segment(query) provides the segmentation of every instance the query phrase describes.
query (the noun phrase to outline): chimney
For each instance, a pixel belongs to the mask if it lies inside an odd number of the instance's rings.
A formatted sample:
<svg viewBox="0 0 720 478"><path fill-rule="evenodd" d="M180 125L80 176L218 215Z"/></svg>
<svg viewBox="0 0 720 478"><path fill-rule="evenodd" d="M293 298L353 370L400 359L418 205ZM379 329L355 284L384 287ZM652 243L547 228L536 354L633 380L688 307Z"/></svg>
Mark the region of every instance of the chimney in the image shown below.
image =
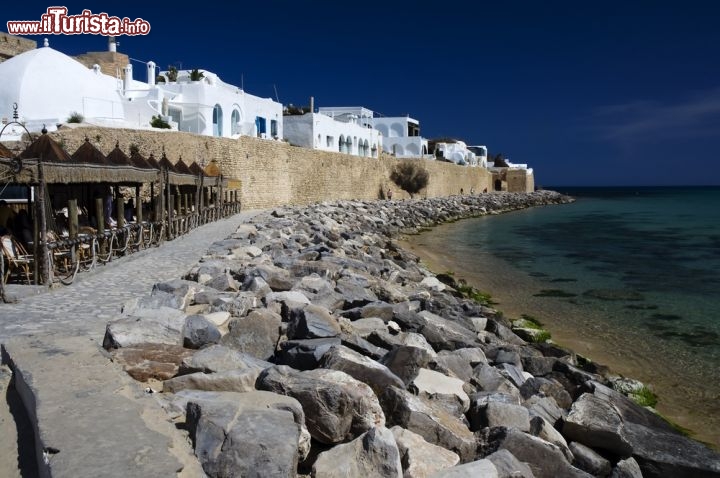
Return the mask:
<svg viewBox="0 0 720 478"><path fill-rule="evenodd" d="M147 81L148 85L153 86L155 85L156 73L156 65L153 61L149 61L147 64Z"/></svg>
<svg viewBox="0 0 720 478"><path fill-rule="evenodd" d="M117 50L116 45L116 41L115 36L109 36L108 39L108 51L111 52L116 52Z"/></svg>
<svg viewBox="0 0 720 478"><path fill-rule="evenodd" d="M131 89L131 83L133 78L132 69L132 65L128 63L124 69L124 78L123 82L124 92L126 92Z"/></svg>
<svg viewBox="0 0 720 478"><path fill-rule="evenodd" d="M314 98L312 95L310 98L310 113L314 113Z"/></svg>

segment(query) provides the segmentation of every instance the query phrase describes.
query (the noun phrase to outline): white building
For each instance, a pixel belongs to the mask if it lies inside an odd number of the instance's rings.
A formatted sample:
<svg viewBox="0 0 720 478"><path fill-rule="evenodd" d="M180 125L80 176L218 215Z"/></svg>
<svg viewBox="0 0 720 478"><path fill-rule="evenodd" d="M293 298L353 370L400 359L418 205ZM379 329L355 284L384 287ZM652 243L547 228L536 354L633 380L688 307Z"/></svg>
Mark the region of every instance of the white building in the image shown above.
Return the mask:
<svg viewBox="0 0 720 478"><path fill-rule="evenodd" d="M225 83L215 74L204 70L204 78L198 81L190 81L190 71L180 71L176 81L170 83L165 73L165 82L156 83L156 70L154 62L147 63L147 82L134 80L132 64L125 66L123 80L102 73L97 65L90 69L70 57L48 47L46 42L45 47L25 52L0 63L0 117L6 122L12 119L12 104L18 104L20 119L30 131L39 131L45 124L49 131L53 131L74 113L82 114L85 122L105 126L140 128L149 128L153 116L161 115L176 129L210 136L237 137L245 135L279 139L283 137L282 126L282 105L269 99L250 95L238 87ZM11 138L22 133L9 128L3 135L3 140Z"/></svg>
<svg viewBox="0 0 720 478"><path fill-rule="evenodd" d="M476 163L470 166L475 166L487 168L487 147L483 145L473 145L471 146L467 146L467 149L474 153L476 158Z"/></svg>
<svg viewBox="0 0 720 478"><path fill-rule="evenodd" d="M382 135L367 122L367 111L372 118L372 111L362 108L366 115L346 114L336 116L328 115L322 107L319 113L309 112L302 115L289 115L284 117L284 137L293 145L314 149L333 152L337 152L366 157L377 157L382 147Z"/></svg>
<svg viewBox="0 0 720 478"><path fill-rule="evenodd" d="M477 158L474 152L470 151L467 146L463 141L458 141L454 142L439 142L435 144L435 154L436 158L443 158L456 164L460 165L477 166Z"/></svg>
<svg viewBox="0 0 720 478"><path fill-rule="evenodd" d="M418 157L427 155L428 149L428 141L420 136L420 129L418 121L407 116L403 117L376 117L372 111L362 107L319 107L319 112L340 120L350 117L355 117L358 123L376 129L382 136L382 150L398 157Z"/></svg>

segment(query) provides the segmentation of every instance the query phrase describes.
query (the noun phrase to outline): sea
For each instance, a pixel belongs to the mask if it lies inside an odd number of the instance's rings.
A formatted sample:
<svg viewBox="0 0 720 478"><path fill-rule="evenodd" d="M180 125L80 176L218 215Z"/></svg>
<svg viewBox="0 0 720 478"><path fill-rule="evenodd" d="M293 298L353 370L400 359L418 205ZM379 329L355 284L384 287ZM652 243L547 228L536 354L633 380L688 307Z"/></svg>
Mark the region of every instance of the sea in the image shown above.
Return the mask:
<svg viewBox="0 0 720 478"><path fill-rule="evenodd" d="M646 187L560 188L549 188L576 198L571 204L533 208L504 214L469 219L443 225L407 239L405 246L417 253L430 269L438 273L449 271L495 298L497 308L513 320L525 314L539 319L552 334L553 340L611 369L611 373L641 380L659 396L658 411L700 440L720 448L720 187Z"/></svg>

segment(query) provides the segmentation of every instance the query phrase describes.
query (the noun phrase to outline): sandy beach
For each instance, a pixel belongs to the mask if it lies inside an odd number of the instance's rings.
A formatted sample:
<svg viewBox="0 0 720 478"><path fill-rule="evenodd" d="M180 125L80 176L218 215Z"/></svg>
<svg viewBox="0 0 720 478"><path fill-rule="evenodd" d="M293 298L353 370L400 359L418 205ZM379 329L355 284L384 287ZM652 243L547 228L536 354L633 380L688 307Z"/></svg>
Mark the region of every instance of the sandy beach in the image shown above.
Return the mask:
<svg viewBox="0 0 720 478"><path fill-rule="evenodd" d="M523 313L539 318L551 334L554 341L598 363L609 367L612 373L640 380L650 387L659 397L657 409L662 415L676 424L691 431L692 437L720 450L720 407L701 378L683 374L682 360L675 357L664 357L659 360L640 335L627 336L632 333L625 330L610 330L599 325L592 315L565 301L550 297L536 297L532 295L544 288L535 279L515 270L507 262L486 254L475 258L472 265L448 254L441 241L430 232L413 236L406 236L399 242L403 247L419 256L422 262L435 273L453 271L457 279L464 279L479 290L491 294L496 308L512 319L520 318ZM475 264L482 264L480 271Z"/></svg>

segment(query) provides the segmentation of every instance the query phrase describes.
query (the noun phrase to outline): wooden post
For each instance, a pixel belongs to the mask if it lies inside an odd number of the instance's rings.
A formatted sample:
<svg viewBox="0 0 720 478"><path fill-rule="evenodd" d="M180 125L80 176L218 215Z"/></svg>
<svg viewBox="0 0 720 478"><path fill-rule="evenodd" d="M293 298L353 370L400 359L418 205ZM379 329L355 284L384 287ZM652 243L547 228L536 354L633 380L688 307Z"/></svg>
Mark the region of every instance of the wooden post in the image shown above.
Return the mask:
<svg viewBox="0 0 720 478"><path fill-rule="evenodd" d="M179 193L175 195L175 212L178 218L182 218L182 197ZM180 224L180 220L177 221L176 230L176 235L180 235L183 232Z"/></svg>
<svg viewBox="0 0 720 478"><path fill-rule="evenodd" d="M103 234L105 229L104 218L104 198L95 198L96 212L96 221L98 233Z"/></svg>
<svg viewBox="0 0 720 478"><path fill-rule="evenodd" d="M116 207L117 223L117 227L120 228L124 227L125 223L124 210L124 198L119 194L116 198Z"/></svg>
<svg viewBox="0 0 720 478"><path fill-rule="evenodd" d="M69 238L72 240L77 238L78 234L79 226L77 204L77 199L69 199L68 202L69 230ZM74 243L71 247L71 260L74 265L76 259L77 247Z"/></svg>
<svg viewBox="0 0 720 478"><path fill-rule="evenodd" d="M153 218L151 218L151 221L155 221L156 215L156 209L155 205L156 205L155 199L154 188L154 181L150 183L151 194L150 192L150 206L151 204L150 211L152 212Z"/></svg>
<svg viewBox="0 0 720 478"><path fill-rule="evenodd" d="M135 206L136 210L135 212L136 218L136 222L137 224L141 224L143 220L142 207L142 203L140 193L140 187L136 185L135 200Z"/></svg>
<svg viewBox="0 0 720 478"><path fill-rule="evenodd" d="M45 205L46 185L44 175L44 170L42 162L42 154L41 152L38 164L39 194L37 198L38 202L40 225L40 265L40 280L42 284L50 285L52 284L46 284L49 279L48 261L47 228L47 221Z"/></svg>

